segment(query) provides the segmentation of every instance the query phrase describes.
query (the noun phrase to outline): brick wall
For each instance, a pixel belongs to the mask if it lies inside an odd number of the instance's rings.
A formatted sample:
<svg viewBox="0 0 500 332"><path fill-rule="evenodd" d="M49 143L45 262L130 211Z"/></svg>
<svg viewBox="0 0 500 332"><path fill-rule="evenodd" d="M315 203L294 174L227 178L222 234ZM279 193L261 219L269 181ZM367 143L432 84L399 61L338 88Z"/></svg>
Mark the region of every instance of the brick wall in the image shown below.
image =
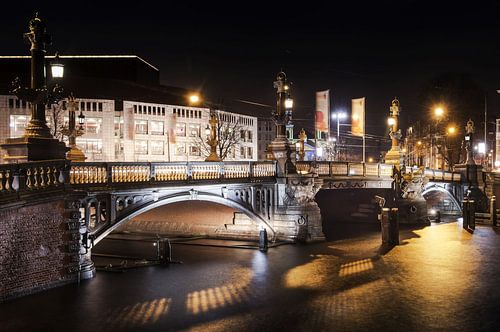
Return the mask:
<svg viewBox="0 0 500 332"><path fill-rule="evenodd" d="M68 274L68 266L71 266L72 256L67 253L71 235L67 226L68 217L65 211L64 201L62 199L58 202L44 203L43 204L0 210L0 302L7 299L35 292L75 280L75 274Z"/></svg>

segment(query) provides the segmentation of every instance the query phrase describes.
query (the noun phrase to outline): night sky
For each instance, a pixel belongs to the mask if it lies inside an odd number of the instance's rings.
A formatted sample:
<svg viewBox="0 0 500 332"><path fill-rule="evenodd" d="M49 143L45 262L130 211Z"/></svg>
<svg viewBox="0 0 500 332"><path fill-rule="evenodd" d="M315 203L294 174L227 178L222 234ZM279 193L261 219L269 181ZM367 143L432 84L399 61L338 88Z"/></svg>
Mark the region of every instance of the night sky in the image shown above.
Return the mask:
<svg viewBox="0 0 500 332"><path fill-rule="evenodd" d="M201 90L213 101L222 99L229 109L266 117L270 112L268 108L246 104L237 100L249 101L271 106L275 104L273 81L277 72L283 69L293 83L292 92L296 105L294 115L300 126L312 126L315 91L331 89L332 108L350 110L350 99L366 96L367 132L384 136L387 130L385 123L391 100L397 95L403 108L402 125L426 116L430 106L419 97L421 90L431 79L447 73L466 75L488 95L488 111L492 119L500 112L500 95L495 93L500 87L500 5L493 2L471 1L466 5L445 1L402 1L362 1L294 2L234 2L222 5L213 1L172 3L165 1L160 6L137 1L133 7L126 2L111 3L86 1L79 4L72 2L43 5L27 1L2 6L0 55L28 55L28 49L22 38L30 18L36 10L47 20L48 30L53 36L52 54L56 50L63 54L137 54L160 69L162 84ZM471 112L482 113L484 105L479 104Z"/></svg>

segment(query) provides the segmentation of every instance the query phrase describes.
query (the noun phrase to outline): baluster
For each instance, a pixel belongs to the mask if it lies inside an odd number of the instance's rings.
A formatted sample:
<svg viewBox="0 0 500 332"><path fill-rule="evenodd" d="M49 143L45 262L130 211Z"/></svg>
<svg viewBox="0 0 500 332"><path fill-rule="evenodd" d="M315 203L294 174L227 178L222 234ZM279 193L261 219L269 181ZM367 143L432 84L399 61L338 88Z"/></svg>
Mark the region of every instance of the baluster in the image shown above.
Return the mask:
<svg viewBox="0 0 500 332"><path fill-rule="evenodd" d="M55 186L59 185L58 176L58 170L56 166L53 166L52 169L52 182L54 186Z"/></svg>
<svg viewBox="0 0 500 332"><path fill-rule="evenodd" d="M42 188L46 186L45 179L45 172L43 167L39 167L40 186L41 188L42 186Z"/></svg>
<svg viewBox="0 0 500 332"><path fill-rule="evenodd" d="M3 171L0 171L0 192L4 190L3 181Z"/></svg>
<svg viewBox="0 0 500 332"><path fill-rule="evenodd" d="M11 181L10 176L10 172L11 171L7 170L5 176L5 189L6 191L10 191L12 188L10 181Z"/></svg>
<svg viewBox="0 0 500 332"><path fill-rule="evenodd" d="M50 166L49 165L46 169L46 174L47 180L46 185L50 187L52 184L52 179L51 175L52 171Z"/></svg>

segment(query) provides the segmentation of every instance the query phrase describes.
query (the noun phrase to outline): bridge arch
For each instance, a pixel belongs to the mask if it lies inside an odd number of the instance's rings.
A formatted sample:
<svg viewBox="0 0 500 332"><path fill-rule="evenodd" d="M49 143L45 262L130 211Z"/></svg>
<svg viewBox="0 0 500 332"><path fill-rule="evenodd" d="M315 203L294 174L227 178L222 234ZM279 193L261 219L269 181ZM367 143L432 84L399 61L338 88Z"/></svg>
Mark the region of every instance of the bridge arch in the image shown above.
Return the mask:
<svg viewBox="0 0 500 332"><path fill-rule="evenodd" d="M144 213L158 207L179 202L187 202L195 200L216 203L238 210L246 215L257 224L263 224L271 233L273 240L276 234L274 228L263 218L247 207L233 200L214 194L206 192L197 192L194 194L190 191L182 192L159 197L156 201L151 201L139 206L128 214L121 215L114 220L113 224L95 238L94 243L96 244L116 229L140 214Z"/></svg>
<svg viewBox="0 0 500 332"><path fill-rule="evenodd" d="M435 193L443 193L447 195L453 203L455 207L455 209L461 212L462 211L462 207L460 203L453 193L448 190L445 188L435 184L434 184L425 188L423 192L422 191L422 195L427 201L427 198L430 194Z"/></svg>

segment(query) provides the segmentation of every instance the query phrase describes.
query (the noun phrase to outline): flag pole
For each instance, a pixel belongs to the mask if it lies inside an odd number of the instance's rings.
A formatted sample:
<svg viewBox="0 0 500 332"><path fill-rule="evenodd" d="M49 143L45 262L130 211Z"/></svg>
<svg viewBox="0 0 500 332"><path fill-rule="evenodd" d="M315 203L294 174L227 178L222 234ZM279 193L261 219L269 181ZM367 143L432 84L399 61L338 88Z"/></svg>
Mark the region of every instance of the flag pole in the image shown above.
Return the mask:
<svg viewBox="0 0 500 332"><path fill-rule="evenodd" d="M365 132L366 128L365 121L366 115L365 117L366 111L366 101L364 104L365 111L364 109L363 116L363 149L363 165L365 162L365 155L366 151L365 140Z"/></svg>

